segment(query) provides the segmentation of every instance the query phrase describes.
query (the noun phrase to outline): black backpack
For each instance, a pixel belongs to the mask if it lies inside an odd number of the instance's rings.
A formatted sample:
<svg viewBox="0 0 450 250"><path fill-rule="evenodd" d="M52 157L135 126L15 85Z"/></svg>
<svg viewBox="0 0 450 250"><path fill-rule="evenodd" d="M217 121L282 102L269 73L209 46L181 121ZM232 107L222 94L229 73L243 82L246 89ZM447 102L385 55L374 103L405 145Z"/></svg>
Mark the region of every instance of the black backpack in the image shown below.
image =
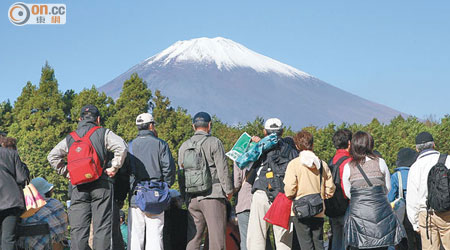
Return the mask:
<svg viewBox="0 0 450 250"><path fill-rule="evenodd" d="M273 202L275 198L278 194L280 192L284 193L284 182L283 182L287 166L290 161L298 156L298 152L288 143L282 140L280 140L278 144L275 148L268 152L262 164L265 168L265 175L267 182L266 192L268 196L269 200Z"/></svg>
<svg viewBox="0 0 450 250"><path fill-rule="evenodd" d="M430 208L438 212L443 212L450 211L450 171L445 165L445 163L447 156L446 154L440 154L437 164L432 167L428 175L427 184L428 189L427 202L427 209L429 210Z"/></svg>
<svg viewBox="0 0 450 250"><path fill-rule="evenodd" d="M330 161L330 165L329 167L332 174L333 180L336 187L335 192L332 198L325 199L325 213L327 216L332 218L344 215L346 211L349 204L349 200L345 197L344 192L341 186L341 181L339 168L342 163L350 157L346 156L343 156L334 164L332 164L332 160Z"/></svg>

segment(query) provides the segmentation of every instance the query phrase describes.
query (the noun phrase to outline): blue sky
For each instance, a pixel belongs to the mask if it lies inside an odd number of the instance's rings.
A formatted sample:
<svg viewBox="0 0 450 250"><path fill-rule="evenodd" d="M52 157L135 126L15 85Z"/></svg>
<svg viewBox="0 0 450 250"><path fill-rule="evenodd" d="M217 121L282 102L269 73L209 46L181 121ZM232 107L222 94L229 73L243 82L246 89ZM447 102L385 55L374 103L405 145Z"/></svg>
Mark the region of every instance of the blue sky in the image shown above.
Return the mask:
<svg viewBox="0 0 450 250"><path fill-rule="evenodd" d="M295 67L333 85L360 96L421 118L434 114L437 119L449 113L450 71L450 1L393 1L381 0L363 1L359 0L329 1L207 1L203 0L187 1L99 1L70 0L62 1L29 1L24 3L65 3L67 7L67 24L58 26L42 25L13 26L7 18L8 7L16 1L2 0L0 4L0 41L0 102L7 99L15 100L28 80L38 85L41 68L47 60L54 69L62 91L73 89L77 92L92 85L101 86L141 61L159 52L177 41L194 38L222 36L233 40L255 51Z"/></svg>

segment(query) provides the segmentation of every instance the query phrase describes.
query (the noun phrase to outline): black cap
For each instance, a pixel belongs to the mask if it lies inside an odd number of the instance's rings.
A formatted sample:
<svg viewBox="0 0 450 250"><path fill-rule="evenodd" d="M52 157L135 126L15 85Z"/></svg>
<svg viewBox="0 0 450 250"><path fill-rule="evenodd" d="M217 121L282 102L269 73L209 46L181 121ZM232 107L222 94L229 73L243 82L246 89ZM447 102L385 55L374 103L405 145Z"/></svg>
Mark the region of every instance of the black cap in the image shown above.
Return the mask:
<svg viewBox="0 0 450 250"><path fill-rule="evenodd" d="M198 112L193 118L193 124L197 122L198 121L210 122L211 121L211 117L208 113L204 112Z"/></svg>
<svg viewBox="0 0 450 250"><path fill-rule="evenodd" d="M429 132L423 132L419 133L416 137L415 140L416 145L421 144L428 142L433 142L434 140L432 136Z"/></svg>
<svg viewBox="0 0 450 250"><path fill-rule="evenodd" d="M84 106L81 109L80 115L81 117L86 114L90 113L94 118L100 116L100 113L97 107L93 105L89 104Z"/></svg>
<svg viewBox="0 0 450 250"><path fill-rule="evenodd" d="M410 167L416 160L417 156L417 152L414 150L410 148L401 148L398 153L397 155L396 166L399 167Z"/></svg>
<svg viewBox="0 0 450 250"><path fill-rule="evenodd" d="M120 218L125 218L125 214L124 211L120 210L119 209Z"/></svg>

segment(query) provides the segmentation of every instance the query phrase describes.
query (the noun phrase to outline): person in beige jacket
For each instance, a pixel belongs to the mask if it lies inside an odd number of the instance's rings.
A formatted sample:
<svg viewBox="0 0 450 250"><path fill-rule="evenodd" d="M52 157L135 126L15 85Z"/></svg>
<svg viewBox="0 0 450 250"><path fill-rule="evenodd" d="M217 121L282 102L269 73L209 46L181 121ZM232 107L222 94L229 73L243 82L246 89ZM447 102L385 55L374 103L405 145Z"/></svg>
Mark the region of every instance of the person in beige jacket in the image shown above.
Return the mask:
<svg viewBox="0 0 450 250"><path fill-rule="evenodd" d="M286 196L291 199L298 199L306 195L321 193L322 199L327 199L333 196L335 188L330 170L326 163L318 158L313 151L313 135L306 131L301 131L294 136L295 144L300 153L298 157L289 162L286 172L284 180L285 187L284 188ZM323 235L324 211L312 217L300 219L293 218L293 222L301 249L323 249ZM320 181L320 168L323 167L322 172L322 181Z"/></svg>

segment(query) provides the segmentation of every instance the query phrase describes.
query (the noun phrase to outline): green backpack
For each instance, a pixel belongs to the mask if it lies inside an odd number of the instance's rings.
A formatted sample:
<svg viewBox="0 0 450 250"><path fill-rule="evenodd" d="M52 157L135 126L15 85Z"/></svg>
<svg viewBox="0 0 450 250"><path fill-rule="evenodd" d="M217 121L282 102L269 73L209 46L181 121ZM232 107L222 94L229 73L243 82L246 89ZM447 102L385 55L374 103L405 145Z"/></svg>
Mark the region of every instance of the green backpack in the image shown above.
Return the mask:
<svg viewBox="0 0 450 250"><path fill-rule="evenodd" d="M185 180L185 185L186 193L195 194L202 193L211 189L212 187L212 178L209 166L204 152L201 146L208 136L206 136L200 140L195 142L190 139L187 142L187 147L185 153L184 151L183 165Z"/></svg>

